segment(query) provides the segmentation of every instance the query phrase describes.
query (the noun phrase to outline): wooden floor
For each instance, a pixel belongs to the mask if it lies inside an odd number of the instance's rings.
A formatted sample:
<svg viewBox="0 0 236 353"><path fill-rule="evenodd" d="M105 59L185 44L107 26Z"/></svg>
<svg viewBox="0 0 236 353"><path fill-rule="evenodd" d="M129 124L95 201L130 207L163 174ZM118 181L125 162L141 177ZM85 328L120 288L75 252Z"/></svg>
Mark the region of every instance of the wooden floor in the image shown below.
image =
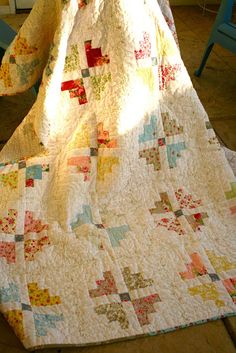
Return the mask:
<svg viewBox="0 0 236 353"><path fill-rule="evenodd" d="M215 16L209 13L203 16L200 7L181 6L173 8L182 56L193 82L195 88L209 116L213 126L219 136L229 148L236 150L236 56L219 47L215 47L201 78L195 78L193 74L199 63ZM158 336L139 339L95 347L77 348L73 347L69 348L45 349L44 353L120 353L235 353L236 351L233 341L236 336L236 318L220 320ZM31 91L19 96L0 98L0 140L3 144L8 139L30 108L34 101L34 96ZM26 352L5 321L0 316L0 353L22 353ZM4 16L5 20L18 30L27 15L22 14L14 16Z"/></svg>

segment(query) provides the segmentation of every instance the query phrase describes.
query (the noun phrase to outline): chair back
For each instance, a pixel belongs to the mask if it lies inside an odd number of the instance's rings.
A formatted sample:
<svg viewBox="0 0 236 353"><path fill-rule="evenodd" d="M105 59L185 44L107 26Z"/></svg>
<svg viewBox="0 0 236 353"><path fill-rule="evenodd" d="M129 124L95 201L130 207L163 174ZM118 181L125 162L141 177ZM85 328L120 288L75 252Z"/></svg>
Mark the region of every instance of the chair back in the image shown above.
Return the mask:
<svg viewBox="0 0 236 353"><path fill-rule="evenodd" d="M233 14L233 7L235 3L236 5L236 0L222 0L221 3L216 19L215 25L217 26L222 23L227 23L231 22Z"/></svg>

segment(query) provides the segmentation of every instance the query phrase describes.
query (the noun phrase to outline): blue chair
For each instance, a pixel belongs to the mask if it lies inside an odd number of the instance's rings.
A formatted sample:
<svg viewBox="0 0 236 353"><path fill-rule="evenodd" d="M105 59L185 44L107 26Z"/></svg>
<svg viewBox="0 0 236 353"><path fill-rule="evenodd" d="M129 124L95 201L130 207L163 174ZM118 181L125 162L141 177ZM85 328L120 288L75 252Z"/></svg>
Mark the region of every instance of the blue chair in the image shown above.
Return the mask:
<svg viewBox="0 0 236 353"><path fill-rule="evenodd" d="M232 23L232 18L234 2L236 4L236 0L222 0L215 22L213 26L211 34L201 63L199 68L195 72L195 76L200 77L201 74L204 68L208 58L215 43L216 43L236 54L236 24Z"/></svg>
<svg viewBox="0 0 236 353"><path fill-rule="evenodd" d="M0 18L0 65L5 52L5 51L14 39L17 33L7 24L2 20ZM40 81L39 81L34 85L33 89L36 96L38 93L39 88L40 84Z"/></svg>
<svg viewBox="0 0 236 353"><path fill-rule="evenodd" d="M8 25L2 20L0 18L0 47L5 50L7 49L7 48L14 39L16 35L16 32Z"/></svg>

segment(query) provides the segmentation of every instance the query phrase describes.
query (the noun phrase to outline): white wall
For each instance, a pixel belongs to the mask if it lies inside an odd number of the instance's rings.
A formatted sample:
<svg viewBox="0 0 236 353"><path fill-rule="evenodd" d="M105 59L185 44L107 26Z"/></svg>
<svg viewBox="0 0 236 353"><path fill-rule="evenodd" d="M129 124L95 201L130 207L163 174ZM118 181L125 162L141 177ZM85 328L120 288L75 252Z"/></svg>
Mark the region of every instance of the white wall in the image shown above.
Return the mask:
<svg viewBox="0 0 236 353"><path fill-rule="evenodd" d="M204 4L204 0L170 0L170 4L173 5L193 5ZM219 4L220 2L220 0L206 0L206 4Z"/></svg>
<svg viewBox="0 0 236 353"><path fill-rule="evenodd" d="M170 0L170 4L173 5L193 5L202 4L206 1L206 4L216 4L220 3L220 0L175 0ZM14 13L14 8L15 10L14 4L14 0L0 0L0 14L9 13ZM31 1L32 3L32 0L20 0L23 1ZM50 0L48 1L52 1L54 0Z"/></svg>
<svg viewBox="0 0 236 353"><path fill-rule="evenodd" d="M15 0L0 0L0 15L3 14L14 14L16 10L15 5ZM31 8L36 0L16 0L17 6L17 8L21 9L22 8ZM51 1L55 1L53 0L48 0Z"/></svg>
<svg viewBox="0 0 236 353"><path fill-rule="evenodd" d="M32 8L35 2L35 0L16 0L16 5L17 9L25 9Z"/></svg>

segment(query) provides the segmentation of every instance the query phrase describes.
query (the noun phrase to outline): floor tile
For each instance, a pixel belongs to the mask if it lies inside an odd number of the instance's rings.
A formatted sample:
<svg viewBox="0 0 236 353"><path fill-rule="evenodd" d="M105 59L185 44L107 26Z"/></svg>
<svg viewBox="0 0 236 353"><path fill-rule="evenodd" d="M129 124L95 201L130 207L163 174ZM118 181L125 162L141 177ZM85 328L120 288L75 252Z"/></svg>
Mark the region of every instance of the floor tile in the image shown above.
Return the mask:
<svg viewBox="0 0 236 353"><path fill-rule="evenodd" d="M186 31L184 35L184 37L181 33L179 37L178 35L180 45L180 49L184 62L187 67L189 66L197 68L199 67L201 60L205 50L205 43L201 41L198 40L195 36L195 34L190 31ZM212 52L207 62L207 66L209 66L218 70L225 70L223 69L229 70L229 68L227 64L217 55L213 52Z"/></svg>
<svg viewBox="0 0 236 353"><path fill-rule="evenodd" d="M0 97L0 141L2 142L7 141L20 123L27 114L31 108L35 100L34 92L30 90L22 94L10 97Z"/></svg>
<svg viewBox="0 0 236 353"><path fill-rule="evenodd" d="M175 17L175 25L178 31L178 35L182 32L184 32L190 29L189 28L185 23L184 23L182 19L176 16Z"/></svg>
<svg viewBox="0 0 236 353"><path fill-rule="evenodd" d="M236 55L229 50L228 50L217 44L215 44L214 48L213 46L213 51L219 56L224 58L225 57L229 57L236 58Z"/></svg>
<svg viewBox="0 0 236 353"><path fill-rule="evenodd" d="M206 325L197 326L163 335L152 337L142 338L131 341L118 342L113 344L97 346L96 347L74 348L63 348L59 351L62 353L135 353L152 353L156 352L161 353L226 353L235 353L235 349L233 344L222 321L216 321L218 322L213 322ZM41 352L44 353L57 353L59 349L46 349Z"/></svg>
<svg viewBox="0 0 236 353"><path fill-rule="evenodd" d="M13 347L7 346L9 345L4 345L0 344L0 353L25 353L29 351L26 351L26 350Z"/></svg>
<svg viewBox="0 0 236 353"><path fill-rule="evenodd" d="M201 39L206 39L212 27L213 21L214 23L215 16L216 15L207 13L204 16L202 11L199 7L195 6L177 6L173 8L173 15L181 19L188 28L199 35Z"/></svg>
<svg viewBox="0 0 236 353"><path fill-rule="evenodd" d="M235 343L236 345L236 317L232 317L224 319L224 323L226 327L226 328L230 335L232 339Z"/></svg>
<svg viewBox="0 0 236 353"><path fill-rule="evenodd" d="M235 139L236 131L236 117L232 119L229 119L223 118L220 120L211 120L211 123L214 129L219 136L220 136L224 143L228 148L236 151L236 137Z"/></svg>
<svg viewBox="0 0 236 353"><path fill-rule="evenodd" d="M236 55L234 56L226 56L222 57L222 59L232 70L233 71L235 72L236 70Z"/></svg>
<svg viewBox="0 0 236 353"><path fill-rule="evenodd" d="M10 327L6 321L0 313L0 347L3 345L8 345L9 347L13 347L17 348L22 349L22 345L18 339L15 335ZM1 349L0 351L1 353ZM6 353L8 353L7 351Z"/></svg>
<svg viewBox="0 0 236 353"><path fill-rule="evenodd" d="M236 106L235 102L236 82L236 73L226 69L221 62L221 67L216 71L213 66L207 65L200 78L194 77L194 72L195 68L193 66L192 68L188 67L188 70L195 88L196 89L200 99L210 118L216 117L220 117L235 116L236 120Z"/></svg>
<svg viewBox="0 0 236 353"><path fill-rule="evenodd" d="M1 16L1 20L2 19L7 23L14 29L17 31L19 31L20 27L21 27L28 15L29 14L22 13L24 14L12 15L7 15Z"/></svg>
<svg viewBox="0 0 236 353"><path fill-rule="evenodd" d="M201 101L208 114L210 119L219 118L223 120L227 117L236 118L236 106L235 102L236 82L236 56L228 55L225 53L224 49L216 45L209 58L200 79L194 76L194 72L199 66L205 49L206 43L199 34L200 29L206 32L206 25L209 29L215 19L212 14L203 16L196 7L175 7L173 12L175 17L177 30L180 46L181 54L186 67ZM229 144L234 146L233 139L236 139L235 132L229 131L228 135L230 139ZM222 138L226 136L227 126L222 130L218 125L218 132L222 133ZM202 29L198 26L193 25L198 22L203 24ZM178 32L178 24L181 24L181 30ZM187 29L183 26L185 25Z"/></svg>
<svg viewBox="0 0 236 353"><path fill-rule="evenodd" d="M132 353L152 353L156 351L156 347L158 347L158 353L193 353L197 352L202 353L235 353L233 343L222 320L219 320L202 325L196 326L153 337L146 337L128 341L118 342L111 344L85 347L57 348L38 350L37 353L91 353L121 353L125 352ZM0 353L25 353L27 352L21 345L8 325L0 319Z"/></svg>

